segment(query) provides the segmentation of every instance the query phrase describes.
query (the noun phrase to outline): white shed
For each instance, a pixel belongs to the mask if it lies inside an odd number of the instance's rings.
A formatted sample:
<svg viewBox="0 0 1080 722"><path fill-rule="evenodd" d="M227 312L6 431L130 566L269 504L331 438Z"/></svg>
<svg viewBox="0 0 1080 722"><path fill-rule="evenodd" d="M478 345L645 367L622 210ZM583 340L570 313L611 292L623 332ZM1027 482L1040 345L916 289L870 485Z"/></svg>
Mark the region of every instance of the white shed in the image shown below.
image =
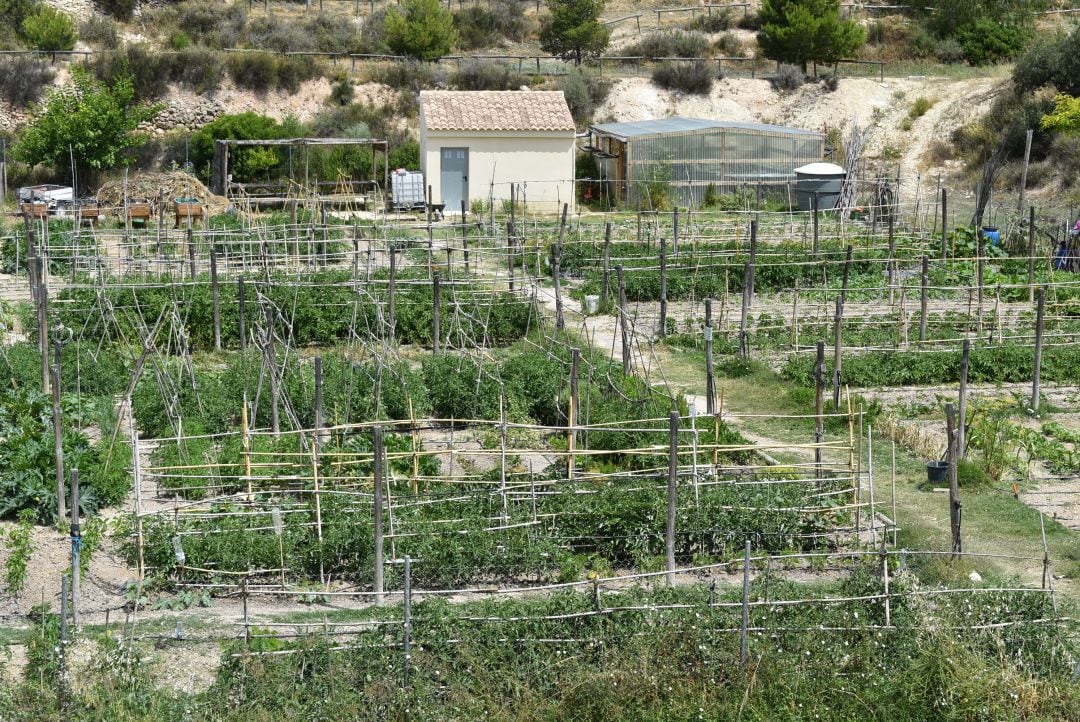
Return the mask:
<svg viewBox="0 0 1080 722"><path fill-rule="evenodd" d="M420 96L420 162L435 203L444 203L446 213L458 213L463 199L468 207L473 200L493 199L496 204L511 197L511 184L517 185L519 197L533 210L556 212L564 202L574 206L575 126L562 91L421 91Z"/></svg>

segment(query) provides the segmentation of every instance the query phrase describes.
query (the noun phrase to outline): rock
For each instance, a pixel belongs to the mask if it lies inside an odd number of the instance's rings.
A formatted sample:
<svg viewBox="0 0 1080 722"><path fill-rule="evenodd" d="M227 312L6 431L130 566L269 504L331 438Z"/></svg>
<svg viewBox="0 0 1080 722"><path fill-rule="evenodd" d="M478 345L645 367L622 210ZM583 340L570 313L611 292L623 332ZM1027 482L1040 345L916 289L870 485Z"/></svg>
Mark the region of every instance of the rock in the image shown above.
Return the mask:
<svg viewBox="0 0 1080 722"><path fill-rule="evenodd" d="M978 583L982 581L981 575L977 571L972 571L969 575L969 580L974 583Z"/></svg>

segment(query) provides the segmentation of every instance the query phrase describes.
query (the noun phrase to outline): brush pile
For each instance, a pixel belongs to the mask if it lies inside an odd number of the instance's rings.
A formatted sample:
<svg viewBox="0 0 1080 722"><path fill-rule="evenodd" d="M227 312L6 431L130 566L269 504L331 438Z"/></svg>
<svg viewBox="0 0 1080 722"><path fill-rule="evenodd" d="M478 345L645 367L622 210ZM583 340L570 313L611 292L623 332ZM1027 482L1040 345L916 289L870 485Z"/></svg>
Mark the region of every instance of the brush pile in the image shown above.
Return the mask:
<svg viewBox="0 0 1080 722"><path fill-rule="evenodd" d="M126 183L127 202L149 202L153 214L158 214L159 197L164 199L166 214L171 213L177 198L196 199L205 207L207 216L219 214L227 208L228 202L224 197L213 195L195 176L179 171L173 172L143 172L130 174ZM97 193L98 202L104 207L123 208L125 199L125 182L122 178L107 182L100 187Z"/></svg>

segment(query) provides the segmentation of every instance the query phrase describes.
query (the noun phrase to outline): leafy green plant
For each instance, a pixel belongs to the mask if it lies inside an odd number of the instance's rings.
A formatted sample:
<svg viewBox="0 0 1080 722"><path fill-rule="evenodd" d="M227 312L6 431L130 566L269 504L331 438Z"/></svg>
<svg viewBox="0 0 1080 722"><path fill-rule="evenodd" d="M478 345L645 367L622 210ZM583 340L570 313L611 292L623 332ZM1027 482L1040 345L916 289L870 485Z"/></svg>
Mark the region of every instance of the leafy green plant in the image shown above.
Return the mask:
<svg viewBox="0 0 1080 722"><path fill-rule="evenodd" d="M600 24L599 20L604 10L605 0L549 0L547 6L549 13L541 22L539 37L541 47L544 51L568 60L573 60L576 66L580 66L583 60L597 57L607 48L611 35L611 28Z"/></svg>
<svg viewBox="0 0 1080 722"><path fill-rule="evenodd" d="M78 33L75 19L70 15L50 5L41 4L36 11L25 19L22 25L23 31L28 41L35 49L52 53L73 49L78 38Z"/></svg>
<svg viewBox="0 0 1080 722"><path fill-rule="evenodd" d="M30 557L33 551L32 542L32 533L35 516L33 510L25 509L18 513L18 524L8 531L6 542L8 553L4 566L4 580L9 594L17 598L25 587Z"/></svg>
<svg viewBox="0 0 1080 722"><path fill-rule="evenodd" d="M160 108L143 104L136 98L130 77L118 79L114 84L107 86L93 80L84 69L72 68L72 83L64 91L56 90L50 93L43 105L37 108L17 147L19 158L31 165L42 163L69 170L72 157L78 168L80 177L92 179L96 172L121 166L127 162L129 151L139 143L137 128L157 115Z"/></svg>
<svg viewBox="0 0 1080 722"><path fill-rule="evenodd" d="M387 11L384 22L386 41L392 52L425 61L430 61L447 55L457 42L458 38L452 14L437 0L406 0L401 8L393 7Z"/></svg>
<svg viewBox="0 0 1080 722"><path fill-rule="evenodd" d="M762 26L758 42L765 57L800 66L805 75L809 62L830 62L852 56L866 40L865 30L853 19L841 19L838 0L763 0L758 13Z"/></svg>

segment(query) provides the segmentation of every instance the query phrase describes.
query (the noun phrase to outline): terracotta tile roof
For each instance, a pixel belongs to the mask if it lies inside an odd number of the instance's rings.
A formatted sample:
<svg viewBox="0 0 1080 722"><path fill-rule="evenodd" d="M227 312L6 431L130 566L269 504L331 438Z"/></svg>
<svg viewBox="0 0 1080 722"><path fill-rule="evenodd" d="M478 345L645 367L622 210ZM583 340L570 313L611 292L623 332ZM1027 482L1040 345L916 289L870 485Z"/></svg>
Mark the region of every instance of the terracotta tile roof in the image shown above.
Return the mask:
<svg viewBox="0 0 1080 722"><path fill-rule="evenodd" d="M427 129L439 131L574 131L575 126L562 91L421 91L420 103Z"/></svg>

